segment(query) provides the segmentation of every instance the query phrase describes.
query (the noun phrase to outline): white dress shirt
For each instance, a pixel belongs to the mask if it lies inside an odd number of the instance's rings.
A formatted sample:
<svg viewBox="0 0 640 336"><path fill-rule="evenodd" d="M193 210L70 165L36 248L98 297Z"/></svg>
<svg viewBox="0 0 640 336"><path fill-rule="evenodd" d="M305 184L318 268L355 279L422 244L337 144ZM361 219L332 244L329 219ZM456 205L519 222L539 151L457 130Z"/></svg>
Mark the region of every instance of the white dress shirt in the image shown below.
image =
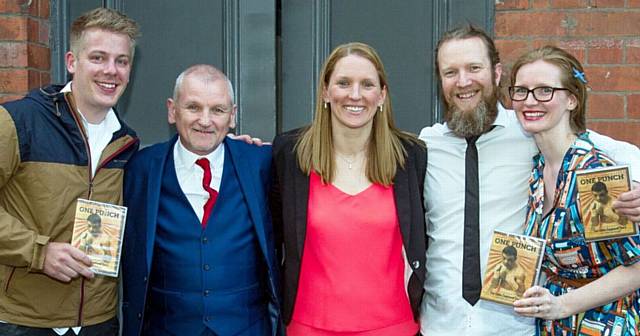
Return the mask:
<svg viewBox="0 0 640 336"><path fill-rule="evenodd" d="M114 133L121 129L121 125L115 114L114 110L110 108L106 116L100 123L96 124L89 123L81 111L76 107L82 120L88 140L89 149L91 156L91 167L92 177L94 176L100 161L101 154L112 139ZM60 92L72 92L72 82L69 82Z"/></svg>
<svg viewBox="0 0 640 336"><path fill-rule="evenodd" d="M462 298L462 282L465 182L465 162L466 140L454 135L445 123L423 128L419 137L427 143L428 159L424 190L428 241L426 260L427 273L425 284L425 295L421 309L421 332L425 335L467 335L471 336L494 335L534 335L534 319L522 317L513 312L513 307L482 300L472 306ZM480 243L481 274L484 275L492 234L495 229L523 234L528 196L528 181L533 165L532 157L538 152L535 142L520 126L514 112L500 106L494 129L480 137L476 143L479 155ZM591 132L590 136L594 143L619 163L631 164L636 176L640 176L640 151L637 147Z"/></svg>
<svg viewBox="0 0 640 336"><path fill-rule="evenodd" d="M219 192L221 182L224 163L224 144L219 144L214 151L205 156L198 155L191 152L182 145L179 137L174 147L173 154L176 173L179 184L181 189L187 198L191 206L201 222L204 214L204 206L210 196L208 192L204 189L202 184L204 173L203 169L194 162L203 157L207 158L210 162L210 166L212 178L210 187Z"/></svg>

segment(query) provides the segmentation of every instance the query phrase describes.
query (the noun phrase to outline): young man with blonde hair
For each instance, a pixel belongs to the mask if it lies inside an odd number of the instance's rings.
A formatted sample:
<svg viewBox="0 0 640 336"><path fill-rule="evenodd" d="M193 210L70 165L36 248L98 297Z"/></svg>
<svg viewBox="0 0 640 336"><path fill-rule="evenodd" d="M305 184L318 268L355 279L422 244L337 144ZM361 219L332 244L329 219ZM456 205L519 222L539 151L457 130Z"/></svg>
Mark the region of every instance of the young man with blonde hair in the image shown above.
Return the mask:
<svg viewBox="0 0 640 336"><path fill-rule="evenodd" d="M71 50L65 54L66 67L74 79L65 85L52 85L31 91L25 98L0 105L0 277L3 289L0 296L0 335L118 335L117 315L117 278L94 275L90 270L91 262L87 255L70 244L77 198L81 198L114 204L122 203L123 167L139 145L134 131L124 124L113 109L128 84L138 28L133 20L114 10L99 7L82 15L71 25Z"/></svg>

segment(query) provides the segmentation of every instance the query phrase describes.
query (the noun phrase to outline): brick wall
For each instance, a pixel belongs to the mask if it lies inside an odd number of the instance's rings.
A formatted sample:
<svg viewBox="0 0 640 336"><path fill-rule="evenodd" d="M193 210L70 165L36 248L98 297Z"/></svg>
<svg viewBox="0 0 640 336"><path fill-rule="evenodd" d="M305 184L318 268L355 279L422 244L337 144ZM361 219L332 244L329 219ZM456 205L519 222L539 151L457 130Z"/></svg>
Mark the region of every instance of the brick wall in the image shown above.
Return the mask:
<svg viewBox="0 0 640 336"><path fill-rule="evenodd" d="M28 90L46 84L50 82L49 18L49 0L0 0L0 102L15 99L24 95Z"/></svg>
<svg viewBox="0 0 640 336"><path fill-rule="evenodd" d="M640 0L496 0L495 32L497 45L501 53L502 60L508 69L517 56L528 49L546 44L553 44L568 50L578 58L585 67L590 87L587 116L588 120L588 127L610 136L640 145ZM504 86L508 86L508 81L503 81Z"/></svg>

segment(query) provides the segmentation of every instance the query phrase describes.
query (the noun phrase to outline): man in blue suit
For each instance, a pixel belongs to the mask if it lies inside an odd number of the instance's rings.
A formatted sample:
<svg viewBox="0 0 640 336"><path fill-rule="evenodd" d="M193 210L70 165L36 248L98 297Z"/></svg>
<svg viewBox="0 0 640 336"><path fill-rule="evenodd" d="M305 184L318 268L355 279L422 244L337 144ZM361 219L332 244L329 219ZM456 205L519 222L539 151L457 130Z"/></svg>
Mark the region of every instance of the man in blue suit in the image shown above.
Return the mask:
<svg viewBox="0 0 640 336"><path fill-rule="evenodd" d="M129 208L122 260L124 294L123 299L123 335L237 335L256 336L281 334L278 293L278 276L273 241L273 234L267 199L269 187L271 156L271 146L258 147L227 138L228 129L235 127L236 106L233 101L233 88L226 75L210 65L195 65L184 71L177 79L173 97L167 100L169 122L177 127L178 135L170 140L141 150L128 164L125 175L124 202Z"/></svg>

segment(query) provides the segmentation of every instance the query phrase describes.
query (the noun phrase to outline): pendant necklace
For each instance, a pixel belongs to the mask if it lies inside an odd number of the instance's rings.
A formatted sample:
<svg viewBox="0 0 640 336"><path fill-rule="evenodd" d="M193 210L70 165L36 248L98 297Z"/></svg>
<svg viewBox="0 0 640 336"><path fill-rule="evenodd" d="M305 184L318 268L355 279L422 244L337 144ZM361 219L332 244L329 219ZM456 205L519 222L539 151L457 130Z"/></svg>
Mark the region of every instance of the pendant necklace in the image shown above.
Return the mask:
<svg viewBox="0 0 640 336"><path fill-rule="evenodd" d="M354 164L357 158L354 155L354 158L350 160L348 159L344 156L343 155L336 152L337 156L341 158L345 163L347 163L348 168L350 171L353 167L353 163Z"/></svg>

